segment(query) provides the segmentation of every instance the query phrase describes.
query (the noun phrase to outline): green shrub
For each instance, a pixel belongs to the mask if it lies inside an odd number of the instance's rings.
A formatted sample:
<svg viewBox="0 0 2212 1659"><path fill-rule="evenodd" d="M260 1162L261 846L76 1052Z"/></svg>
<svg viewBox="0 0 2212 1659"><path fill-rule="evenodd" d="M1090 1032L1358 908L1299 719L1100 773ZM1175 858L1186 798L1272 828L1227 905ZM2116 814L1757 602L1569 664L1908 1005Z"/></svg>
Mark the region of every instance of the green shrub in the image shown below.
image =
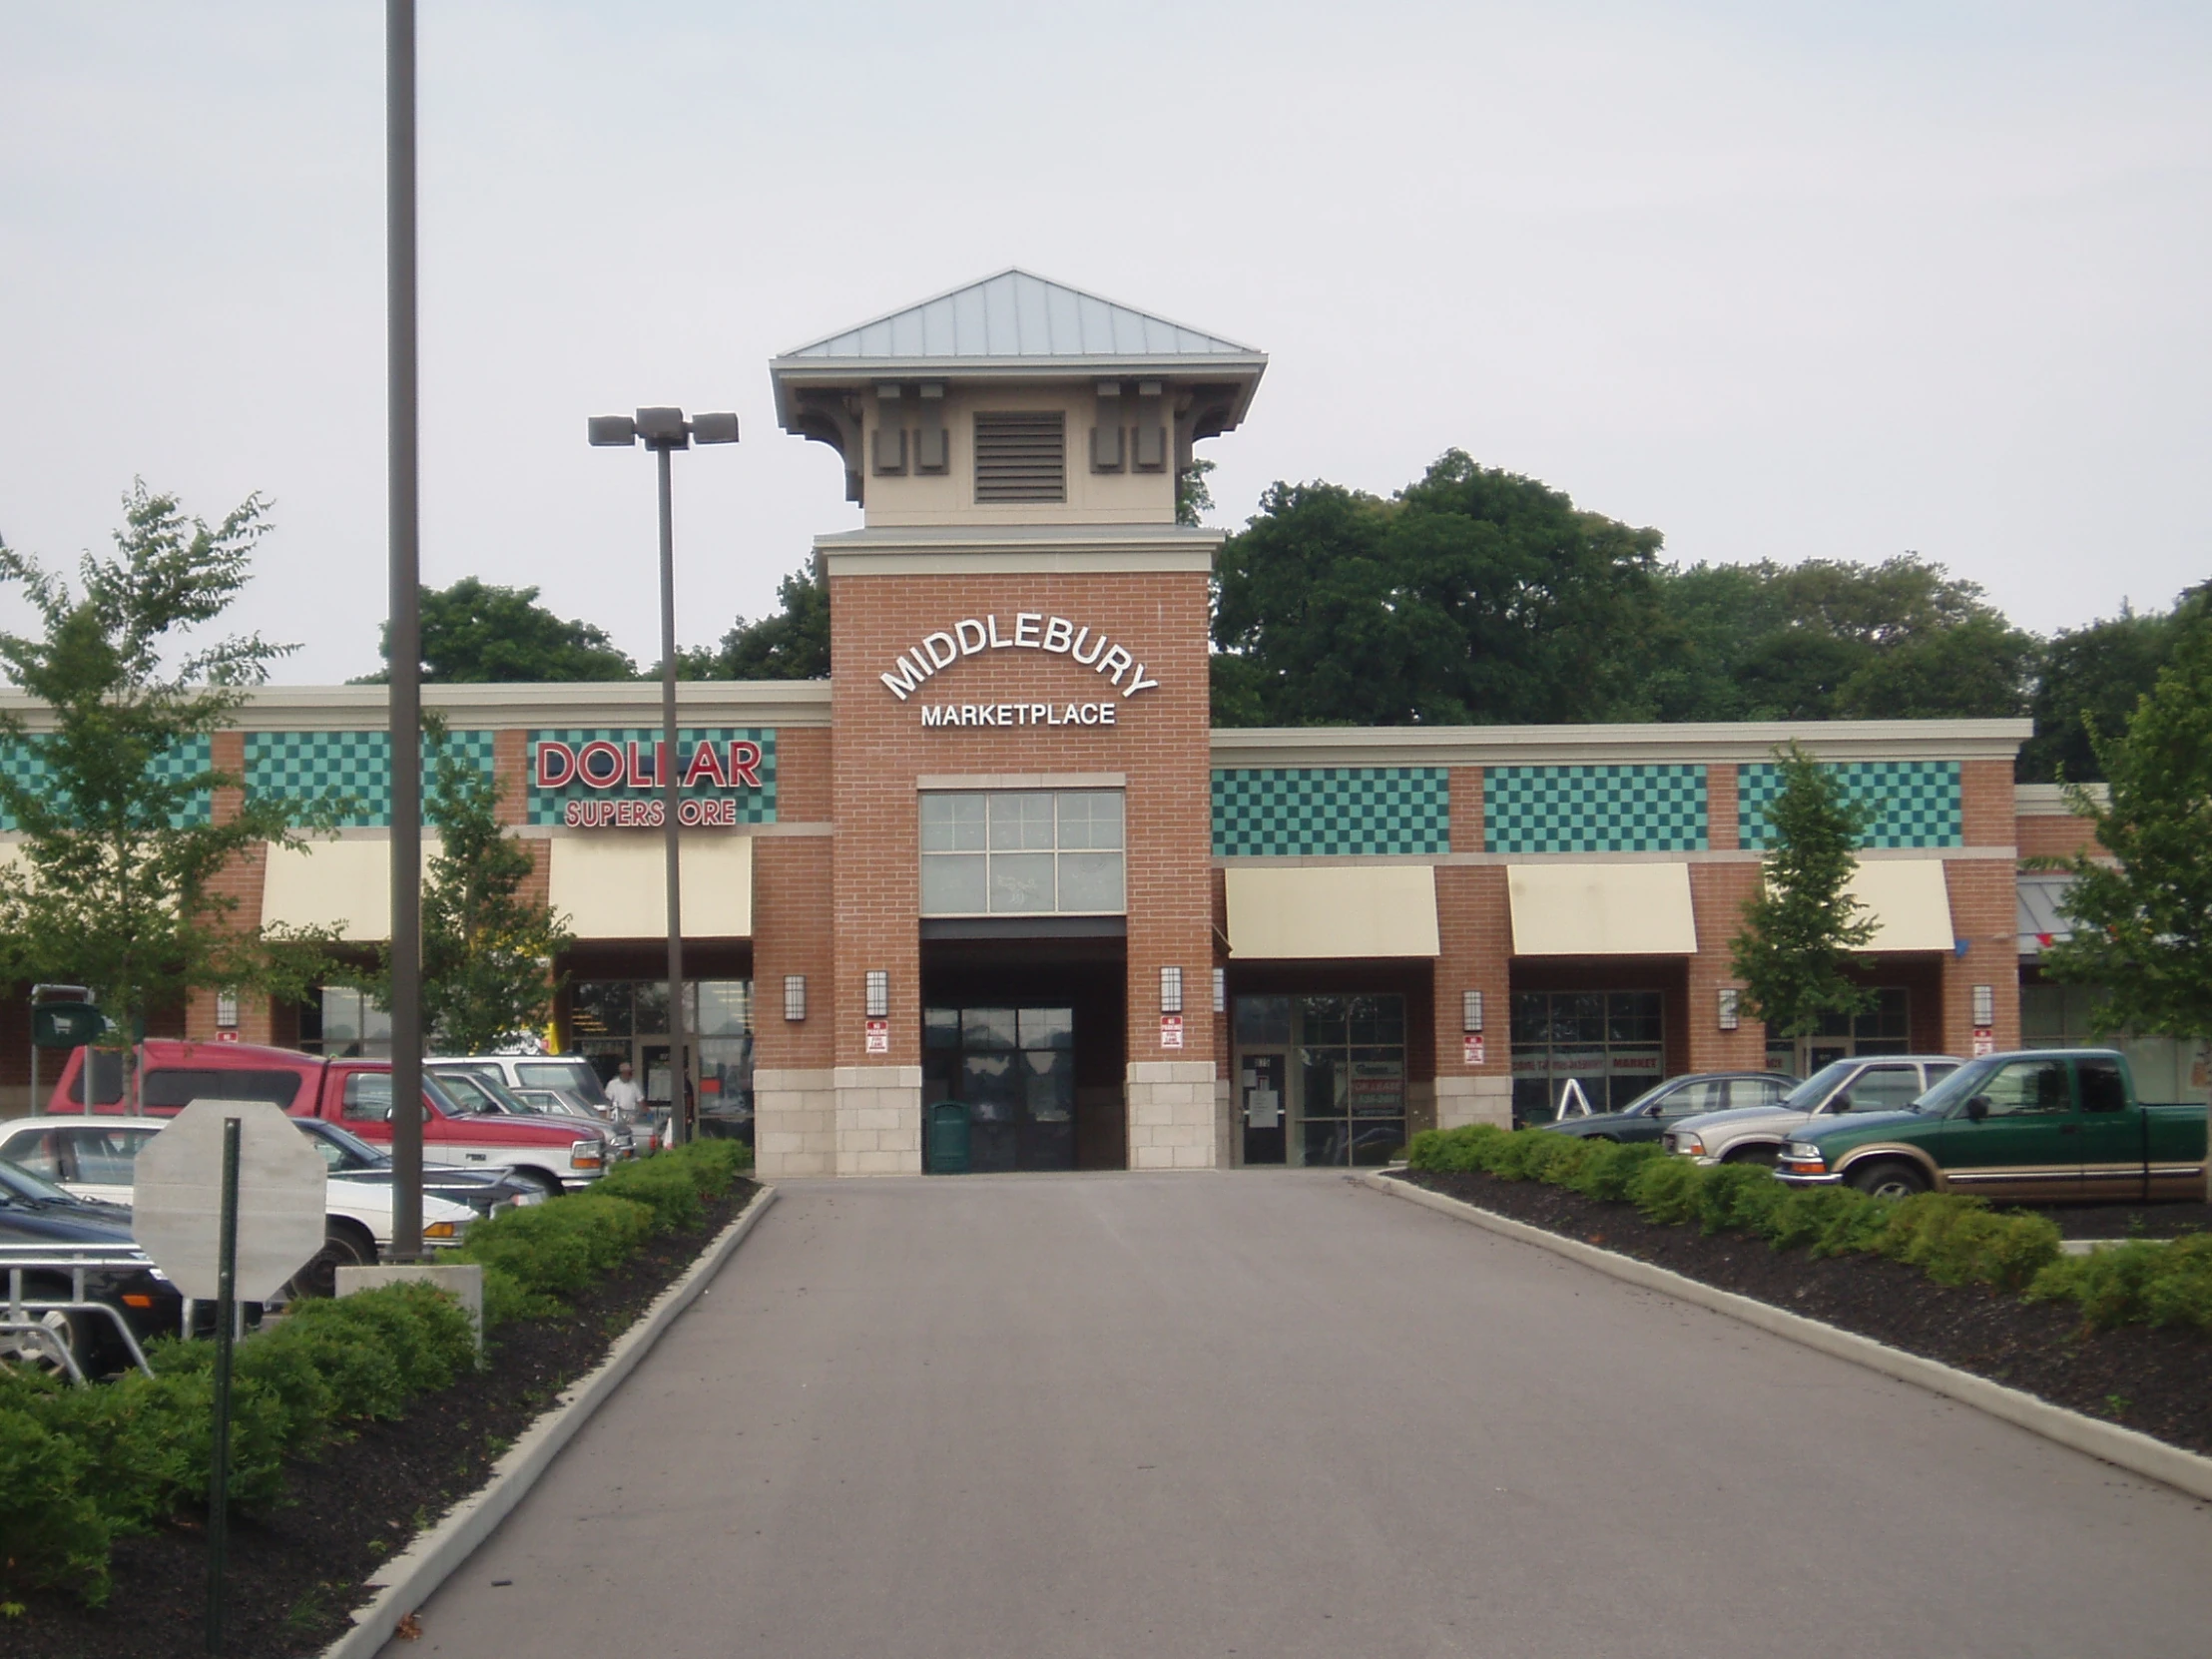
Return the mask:
<svg viewBox="0 0 2212 1659"><path fill-rule="evenodd" d="M1695 1214L1705 1235L1734 1231L1763 1235L1768 1218L1779 1208L1790 1192L1765 1166L1738 1162L1700 1170L1703 1178L1695 1187ZM1688 1165L1691 1160L1677 1159Z"/></svg>
<svg viewBox="0 0 2212 1659"><path fill-rule="evenodd" d="M1627 1198L1646 1219L1666 1224L1682 1224L1698 1215L1699 1192L1707 1172L1688 1158L1669 1155L1643 1163L1632 1175L1627 1185Z"/></svg>
<svg viewBox="0 0 2212 1659"><path fill-rule="evenodd" d="M1654 1159L1669 1156L1657 1143L1621 1143L1602 1141L1588 1141L1589 1153L1561 1184L1589 1198L1603 1202L1627 1202L1629 1186L1638 1169Z"/></svg>
<svg viewBox="0 0 2212 1659"><path fill-rule="evenodd" d="M1897 1202L1873 1246L1878 1253L1918 1267L1940 1284L1980 1283L2019 1292L2059 1256L2060 1233L2047 1218L2022 1211L1998 1215L1977 1198L1928 1192Z"/></svg>
<svg viewBox="0 0 2212 1659"><path fill-rule="evenodd" d="M2201 1235L2170 1242L2135 1241L2099 1250L2085 1256L2061 1257L2040 1269L2027 1290L2031 1300L2072 1301L2080 1305L2086 1324L2101 1330L2128 1324L2183 1325L2212 1330L2212 1236Z"/></svg>
<svg viewBox="0 0 2212 1659"><path fill-rule="evenodd" d="M503 1270L525 1294L563 1298L573 1296L629 1257L654 1230L654 1212L645 1204L593 1192L509 1212L476 1223L453 1258Z"/></svg>
<svg viewBox="0 0 2212 1659"><path fill-rule="evenodd" d="M2144 1297L2149 1323L2155 1326L2187 1325L2202 1330L2212 1330L2212 1235L2201 1234L2172 1241L2162 1252L2159 1272L2152 1277Z"/></svg>
<svg viewBox="0 0 2212 1659"><path fill-rule="evenodd" d="M595 1195L634 1201L646 1205L652 1213L655 1230L663 1233L697 1228L702 1218L701 1192L692 1162L684 1160L681 1152L668 1153L618 1167L603 1178L594 1189ZM699 1143L725 1145L729 1142Z"/></svg>
<svg viewBox="0 0 2212 1659"><path fill-rule="evenodd" d="M1768 1212L1759 1231L1776 1250L1805 1248L1816 1258L1868 1252L1888 1224L1891 1201L1878 1199L1847 1186L1787 1189L1781 1201Z"/></svg>
<svg viewBox="0 0 2212 1659"><path fill-rule="evenodd" d="M466 1314L454 1298L426 1282L400 1282L339 1299L299 1303L272 1339L279 1343L296 1339L294 1333L330 1333L335 1342L351 1338L380 1349L392 1357L401 1389L410 1395L443 1389L461 1374L477 1369L476 1335Z"/></svg>
<svg viewBox="0 0 2212 1659"><path fill-rule="evenodd" d="M90 1457L87 1449L68 1436L49 1429L34 1414L11 1403L0 1403L0 1581L11 1591L67 1585L93 1606L105 1602L110 1591L109 1561L112 1527L93 1500L77 1488Z"/></svg>
<svg viewBox="0 0 2212 1659"><path fill-rule="evenodd" d="M1447 1172L1470 1172L1487 1168L1484 1149L1507 1136L1506 1131L1494 1125L1474 1124L1446 1130L1424 1130L1414 1136L1408 1147L1407 1161L1410 1168Z"/></svg>

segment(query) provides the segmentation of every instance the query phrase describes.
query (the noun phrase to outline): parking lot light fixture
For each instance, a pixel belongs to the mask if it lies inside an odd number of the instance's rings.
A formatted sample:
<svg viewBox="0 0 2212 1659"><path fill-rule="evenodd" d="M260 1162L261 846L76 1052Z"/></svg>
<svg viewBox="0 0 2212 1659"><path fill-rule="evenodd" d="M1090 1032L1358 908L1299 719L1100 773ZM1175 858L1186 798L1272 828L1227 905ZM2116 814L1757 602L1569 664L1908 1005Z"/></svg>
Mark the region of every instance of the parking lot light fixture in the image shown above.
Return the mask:
<svg viewBox="0 0 2212 1659"><path fill-rule="evenodd" d="M634 414L589 417L586 436L591 446L628 448L640 441L657 456L659 516L662 643L662 754L666 757L658 781L663 796L669 1000L671 1012L670 1139L677 1145L694 1138L696 1109L690 1085L689 1037L685 1012L681 912L679 811L681 795L676 694L676 651L673 557L671 453L690 447L695 436L700 443L737 443L740 425L734 412L705 413L688 420L680 407L656 406L637 409Z"/></svg>

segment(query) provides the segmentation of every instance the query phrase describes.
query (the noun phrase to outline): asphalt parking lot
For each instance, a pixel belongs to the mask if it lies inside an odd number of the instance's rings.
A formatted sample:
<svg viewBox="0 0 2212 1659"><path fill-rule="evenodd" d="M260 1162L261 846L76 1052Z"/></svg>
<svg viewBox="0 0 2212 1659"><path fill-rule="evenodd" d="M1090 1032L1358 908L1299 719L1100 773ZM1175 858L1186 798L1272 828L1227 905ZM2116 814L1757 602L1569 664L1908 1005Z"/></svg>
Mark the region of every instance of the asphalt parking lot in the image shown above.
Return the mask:
<svg viewBox="0 0 2212 1659"><path fill-rule="evenodd" d="M740 1252L490 1542L421 1610L422 1638L389 1655L723 1658L736 1654L1037 1659L1099 1655L2004 1655L2201 1652L2212 1624L2212 1514L2207 1507L1936 1397L1317 1171L793 1183Z"/></svg>

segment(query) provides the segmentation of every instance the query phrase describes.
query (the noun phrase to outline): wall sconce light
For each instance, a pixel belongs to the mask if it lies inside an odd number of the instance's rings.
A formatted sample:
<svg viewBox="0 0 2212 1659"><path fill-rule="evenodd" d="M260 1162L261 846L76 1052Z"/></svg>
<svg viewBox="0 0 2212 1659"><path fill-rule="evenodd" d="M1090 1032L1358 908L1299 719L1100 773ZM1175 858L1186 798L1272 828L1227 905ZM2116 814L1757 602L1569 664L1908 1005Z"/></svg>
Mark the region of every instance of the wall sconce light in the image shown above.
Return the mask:
<svg viewBox="0 0 2212 1659"><path fill-rule="evenodd" d="M240 1006L236 990L218 991L216 999L216 1025L222 1029L237 1029L240 1024Z"/></svg>
<svg viewBox="0 0 2212 1659"><path fill-rule="evenodd" d="M805 1021L807 1014L807 983L805 975L791 974L784 977L784 1017L791 1022Z"/></svg>
<svg viewBox="0 0 2212 1659"><path fill-rule="evenodd" d="M1483 1032L1484 1013L1483 992L1478 989L1467 989L1462 991L1462 1032L1470 1034Z"/></svg>
<svg viewBox="0 0 2212 1659"><path fill-rule="evenodd" d="M1721 987L1718 992L1718 1028L1723 1031L1736 1031L1740 1025L1740 990L1735 987Z"/></svg>
<svg viewBox="0 0 2212 1659"><path fill-rule="evenodd" d="M870 1019L888 1019L888 970L865 970L864 1017Z"/></svg>
<svg viewBox="0 0 2212 1659"><path fill-rule="evenodd" d="M1165 966L1160 969L1160 1011L1164 1014L1180 1014L1183 1010L1183 970L1178 966Z"/></svg>
<svg viewBox="0 0 2212 1659"><path fill-rule="evenodd" d="M1972 987L1971 1005L1972 1009L1972 1024L1978 1028L1992 1027L1994 1023L1994 1004L1993 985L1977 984Z"/></svg>
<svg viewBox="0 0 2212 1659"><path fill-rule="evenodd" d="M1226 1013L1226 969L1221 967L1217 967L1212 970L1213 980L1213 1011L1218 1014Z"/></svg>

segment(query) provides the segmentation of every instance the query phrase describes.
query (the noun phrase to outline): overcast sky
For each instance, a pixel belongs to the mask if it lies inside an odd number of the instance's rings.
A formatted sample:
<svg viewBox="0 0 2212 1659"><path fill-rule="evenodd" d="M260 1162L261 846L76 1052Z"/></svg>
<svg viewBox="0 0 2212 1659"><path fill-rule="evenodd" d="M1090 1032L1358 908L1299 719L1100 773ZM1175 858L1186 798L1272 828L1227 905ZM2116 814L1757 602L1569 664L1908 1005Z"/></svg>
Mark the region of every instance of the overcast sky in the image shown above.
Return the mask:
<svg viewBox="0 0 2212 1659"><path fill-rule="evenodd" d="M1241 525L1270 480L1326 478L1387 494L1450 445L1568 491L1582 506L1662 531L1676 560L1931 557L1981 583L2018 622L2043 631L2171 597L2211 573L2212 7L2195 3L1455 3L785 4L420 0L424 578L538 585L553 609L597 621L643 662L658 655L651 462L584 446L585 416L656 401L740 411L745 443L678 459L681 638L712 644L738 612L759 615L818 534L854 525L835 456L775 429L765 362L778 351L1011 265L1261 347L1273 360L1245 428L1210 443L1220 523ZM244 620L302 647L279 678L324 683L372 670L385 598L381 4L0 2L0 537L53 560L105 542L134 473L212 518L256 488L276 504Z"/></svg>

